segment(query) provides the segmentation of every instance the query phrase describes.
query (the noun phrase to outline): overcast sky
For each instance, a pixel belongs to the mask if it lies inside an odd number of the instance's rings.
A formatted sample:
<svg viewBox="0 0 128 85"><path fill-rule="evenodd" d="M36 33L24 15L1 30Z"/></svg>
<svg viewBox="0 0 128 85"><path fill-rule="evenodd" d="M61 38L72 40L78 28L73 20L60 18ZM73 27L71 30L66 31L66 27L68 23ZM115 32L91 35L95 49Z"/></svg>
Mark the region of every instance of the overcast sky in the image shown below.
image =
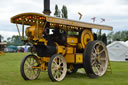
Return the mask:
<svg viewBox="0 0 128 85"><path fill-rule="evenodd" d="M93 22L91 19L91 18L96 17L96 24L100 24L113 26L113 31L128 30L128 0L51 0L51 10L52 12L51 16L53 16L54 12L55 5L58 4L60 10L62 7L62 5L66 5L68 10L68 18L74 20L78 20L79 17L78 12L82 13L83 15L82 19L80 20L83 21L93 23ZM11 37L13 35L17 35L17 32L16 27L14 24L10 23L10 18L15 15L22 13L29 12L33 12L42 13L43 9L43 0L0 0L0 34L5 37L5 40L7 37ZM101 22L100 18L105 18L106 21L102 23Z"/></svg>

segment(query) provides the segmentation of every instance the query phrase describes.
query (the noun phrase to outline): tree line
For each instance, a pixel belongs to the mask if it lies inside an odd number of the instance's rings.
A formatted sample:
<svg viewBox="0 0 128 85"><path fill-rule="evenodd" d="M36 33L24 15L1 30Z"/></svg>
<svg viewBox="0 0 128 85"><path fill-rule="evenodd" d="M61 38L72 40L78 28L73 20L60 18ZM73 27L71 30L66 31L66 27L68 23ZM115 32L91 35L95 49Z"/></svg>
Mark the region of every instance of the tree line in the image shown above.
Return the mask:
<svg viewBox="0 0 128 85"><path fill-rule="evenodd" d="M107 35L108 43L110 43L114 41L127 41L128 39L128 31L126 30L123 31L111 32Z"/></svg>
<svg viewBox="0 0 128 85"><path fill-rule="evenodd" d="M20 36L16 35L11 36L13 37L8 37L7 40L4 40L4 38L1 34L0 36L0 40L7 43L7 46L11 45L20 46L24 45L24 43L21 39Z"/></svg>

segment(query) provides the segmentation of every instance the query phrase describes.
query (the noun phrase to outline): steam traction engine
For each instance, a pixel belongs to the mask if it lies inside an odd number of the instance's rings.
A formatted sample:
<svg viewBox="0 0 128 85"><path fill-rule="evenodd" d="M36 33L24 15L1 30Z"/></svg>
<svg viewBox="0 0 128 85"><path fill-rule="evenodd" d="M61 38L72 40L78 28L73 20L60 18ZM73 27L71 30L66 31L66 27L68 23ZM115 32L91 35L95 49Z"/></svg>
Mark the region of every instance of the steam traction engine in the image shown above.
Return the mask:
<svg viewBox="0 0 128 85"><path fill-rule="evenodd" d="M58 18L52 17L47 15L36 13L23 13L15 16L11 18L11 22L16 24L19 34L20 34L18 26L18 24L22 24L22 34L21 38L26 42L27 42L31 45L32 49L32 54L26 56L23 60L21 64L21 73L22 77L26 80L33 80L37 79L40 74L40 70L41 71L47 70L49 76L52 81L60 81L64 79L67 73L72 73L76 72L79 68L84 68L88 76L92 78L96 78L104 75L107 69L108 63L108 55L106 47L102 41L98 41L93 39L92 28L103 30L112 30L112 27L108 26L99 25L76 21ZM24 33L26 33L27 38L25 41L24 37ZM49 14L50 12L45 13L44 11L45 14ZM24 30L24 29L26 25L26 30Z"/></svg>

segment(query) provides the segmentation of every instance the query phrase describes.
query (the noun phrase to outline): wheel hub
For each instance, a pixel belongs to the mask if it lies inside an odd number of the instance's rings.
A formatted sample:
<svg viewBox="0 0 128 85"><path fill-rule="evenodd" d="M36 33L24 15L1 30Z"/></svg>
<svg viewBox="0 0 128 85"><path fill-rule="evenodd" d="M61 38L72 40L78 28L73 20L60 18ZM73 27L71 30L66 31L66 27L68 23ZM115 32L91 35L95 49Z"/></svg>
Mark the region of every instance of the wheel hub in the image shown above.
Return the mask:
<svg viewBox="0 0 128 85"><path fill-rule="evenodd" d="M33 67L34 66L30 65L28 66L28 70L33 70L32 66Z"/></svg>

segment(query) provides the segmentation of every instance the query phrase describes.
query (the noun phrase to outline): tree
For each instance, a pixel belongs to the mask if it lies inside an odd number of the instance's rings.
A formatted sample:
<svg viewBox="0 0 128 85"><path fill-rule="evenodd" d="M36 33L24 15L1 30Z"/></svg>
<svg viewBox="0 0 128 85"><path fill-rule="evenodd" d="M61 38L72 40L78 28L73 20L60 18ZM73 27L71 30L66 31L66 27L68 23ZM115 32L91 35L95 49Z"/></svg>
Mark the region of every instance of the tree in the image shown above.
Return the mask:
<svg viewBox="0 0 128 85"><path fill-rule="evenodd" d="M68 18L68 13L67 8L64 4L63 6L61 10L61 12L59 9L57 4L56 3L55 8L54 16L58 17L67 18Z"/></svg>
<svg viewBox="0 0 128 85"><path fill-rule="evenodd" d="M59 17L60 17L60 13L61 13L59 9L58 10L58 5L56 3L55 10L54 16Z"/></svg>
<svg viewBox="0 0 128 85"><path fill-rule="evenodd" d="M1 43L4 38L0 33L0 41Z"/></svg>
<svg viewBox="0 0 128 85"><path fill-rule="evenodd" d="M14 36L7 38L7 43L8 45L12 45L19 46L25 44L21 41L20 36L16 35L12 35Z"/></svg>
<svg viewBox="0 0 128 85"><path fill-rule="evenodd" d="M101 36L101 40L105 43L103 44L107 45L107 37L105 33Z"/></svg>
<svg viewBox="0 0 128 85"><path fill-rule="evenodd" d="M67 20L68 16L68 13L67 8L64 4L61 10L62 11L62 15L61 13L62 18L66 18Z"/></svg>
<svg viewBox="0 0 128 85"><path fill-rule="evenodd" d="M112 41L113 31L109 33L108 32L107 39L110 41Z"/></svg>

